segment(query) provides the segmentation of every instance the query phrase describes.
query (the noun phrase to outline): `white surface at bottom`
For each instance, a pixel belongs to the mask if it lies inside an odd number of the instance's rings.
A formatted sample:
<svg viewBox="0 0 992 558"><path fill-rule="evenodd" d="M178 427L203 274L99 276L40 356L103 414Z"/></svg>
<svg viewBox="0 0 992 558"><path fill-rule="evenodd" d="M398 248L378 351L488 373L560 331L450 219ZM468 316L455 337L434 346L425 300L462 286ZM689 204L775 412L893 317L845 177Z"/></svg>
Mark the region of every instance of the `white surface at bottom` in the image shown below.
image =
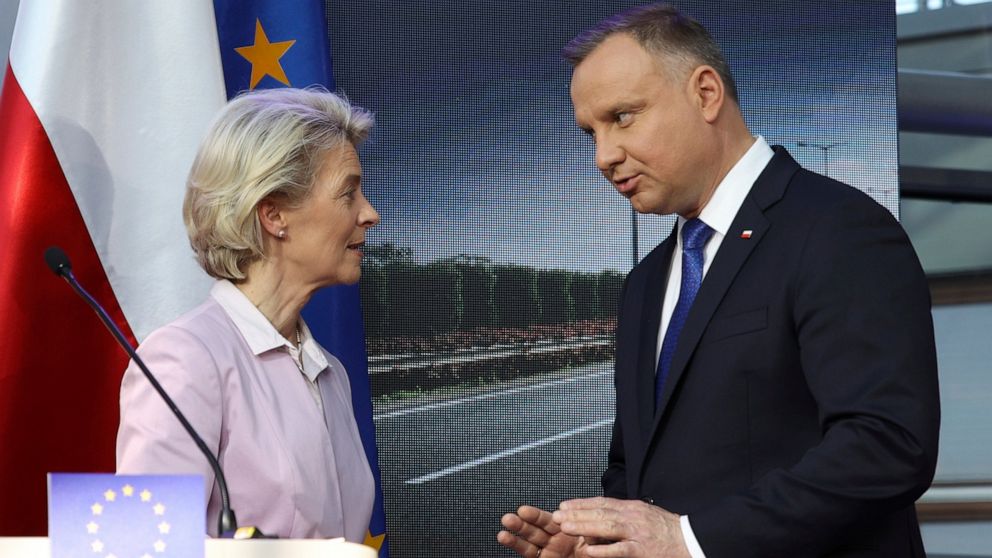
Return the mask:
<svg viewBox="0 0 992 558"><path fill-rule="evenodd" d="M340 540L292 540L270 539L242 540L207 539L205 546L205 558L370 558L376 558L377 552L369 547ZM49 540L44 537L18 537L6 538L0 537L0 558L51 558Z"/></svg>

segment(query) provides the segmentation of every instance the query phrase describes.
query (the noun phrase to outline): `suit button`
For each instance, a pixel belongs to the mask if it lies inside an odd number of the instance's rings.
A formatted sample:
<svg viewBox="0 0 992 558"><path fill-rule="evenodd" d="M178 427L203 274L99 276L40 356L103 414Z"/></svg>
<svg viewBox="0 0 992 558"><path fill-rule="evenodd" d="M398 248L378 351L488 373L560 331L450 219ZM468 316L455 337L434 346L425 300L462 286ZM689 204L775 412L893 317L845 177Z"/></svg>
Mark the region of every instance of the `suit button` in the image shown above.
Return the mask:
<svg viewBox="0 0 992 558"><path fill-rule="evenodd" d="M653 498L649 496L644 496L640 498L640 500L651 505L652 505L656 504Z"/></svg>

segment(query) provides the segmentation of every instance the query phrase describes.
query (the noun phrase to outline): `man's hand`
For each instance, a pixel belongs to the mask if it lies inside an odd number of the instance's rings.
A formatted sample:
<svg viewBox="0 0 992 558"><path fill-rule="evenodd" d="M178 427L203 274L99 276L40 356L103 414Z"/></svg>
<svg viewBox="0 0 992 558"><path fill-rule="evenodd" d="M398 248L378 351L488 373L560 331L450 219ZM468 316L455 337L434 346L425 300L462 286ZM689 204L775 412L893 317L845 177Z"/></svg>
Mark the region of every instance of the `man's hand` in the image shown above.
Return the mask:
<svg viewBox="0 0 992 558"><path fill-rule="evenodd" d="M553 523L558 524L563 534L586 539L591 543L582 549L581 555L596 558L623 557L640 558L690 558L682 534L679 516L664 509L636 500L626 500L598 497L561 502L559 509L552 514ZM542 558L548 555L542 553Z"/></svg>
<svg viewBox="0 0 992 558"><path fill-rule="evenodd" d="M578 556L577 552L585 546L581 538L562 533L559 525L552 520L552 514L539 508L523 505L514 513L507 513L501 519L501 523L507 529L496 534L498 542L526 558L567 558Z"/></svg>

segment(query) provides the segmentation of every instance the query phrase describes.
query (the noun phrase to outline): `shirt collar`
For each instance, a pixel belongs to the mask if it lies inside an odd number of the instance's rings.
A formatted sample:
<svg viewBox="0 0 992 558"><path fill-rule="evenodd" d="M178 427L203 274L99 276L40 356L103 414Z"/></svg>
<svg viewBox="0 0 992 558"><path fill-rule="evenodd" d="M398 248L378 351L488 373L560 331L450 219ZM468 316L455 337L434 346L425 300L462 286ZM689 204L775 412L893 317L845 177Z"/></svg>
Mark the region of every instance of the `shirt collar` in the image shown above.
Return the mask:
<svg viewBox="0 0 992 558"><path fill-rule="evenodd" d="M295 345L281 335L264 315L234 284L226 280L218 280L211 289L210 295L221 307L232 321L254 354L259 355L271 350L283 348L292 353L296 351ZM319 373L329 365L327 359L301 316L300 321L300 332L303 350L304 374L313 382Z"/></svg>
<svg viewBox="0 0 992 558"><path fill-rule="evenodd" d="M718 185L713 195L699 215L699 219L722 236L726 236L735 217L752 186L774 155L773 151L760 134L748 150L731 169ZM679 217L679 226L685 223L685 219Z"/></svg>

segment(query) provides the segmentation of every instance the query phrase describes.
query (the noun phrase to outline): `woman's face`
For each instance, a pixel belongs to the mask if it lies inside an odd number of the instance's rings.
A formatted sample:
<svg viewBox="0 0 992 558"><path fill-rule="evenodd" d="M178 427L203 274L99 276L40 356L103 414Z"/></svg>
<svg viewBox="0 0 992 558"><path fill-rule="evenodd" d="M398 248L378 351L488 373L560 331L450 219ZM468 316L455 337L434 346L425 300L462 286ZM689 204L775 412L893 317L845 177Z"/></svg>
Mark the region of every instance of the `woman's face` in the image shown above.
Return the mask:
<svg viewBox="0 0 992 558"><path fill-rule="evenodd" d="M310 196L301 207L284 211L288 232L285 254L288 264L300 271L303 281L323 286L339 284L354 284L360 279L362 252L366 230L379 222L379 214L365 197L361 189L362 169L356 150L350 143L346 142L327 153L322 163Z"/></svg>

